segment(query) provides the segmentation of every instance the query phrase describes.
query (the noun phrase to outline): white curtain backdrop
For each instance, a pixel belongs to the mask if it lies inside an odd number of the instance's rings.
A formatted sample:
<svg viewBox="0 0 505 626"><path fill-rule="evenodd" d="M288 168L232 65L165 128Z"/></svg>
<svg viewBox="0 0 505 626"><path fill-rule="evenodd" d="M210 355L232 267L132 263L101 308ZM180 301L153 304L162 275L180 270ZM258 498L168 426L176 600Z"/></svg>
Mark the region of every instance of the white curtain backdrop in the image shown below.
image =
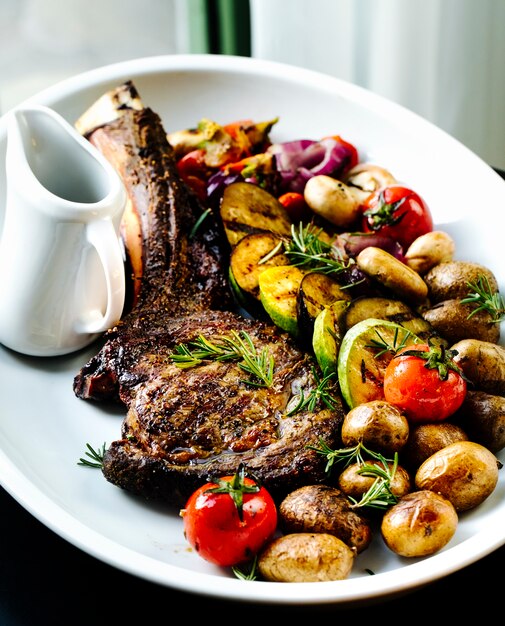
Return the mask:
<svg viewBox="0 0 505 626"><path fill-rule="evenodd" d="M252 25L252 56L284 62L324 72L364 87L401 104L431 121L451 134L493 166L505 169L505 13L505 0L250 0Z"/></svg>

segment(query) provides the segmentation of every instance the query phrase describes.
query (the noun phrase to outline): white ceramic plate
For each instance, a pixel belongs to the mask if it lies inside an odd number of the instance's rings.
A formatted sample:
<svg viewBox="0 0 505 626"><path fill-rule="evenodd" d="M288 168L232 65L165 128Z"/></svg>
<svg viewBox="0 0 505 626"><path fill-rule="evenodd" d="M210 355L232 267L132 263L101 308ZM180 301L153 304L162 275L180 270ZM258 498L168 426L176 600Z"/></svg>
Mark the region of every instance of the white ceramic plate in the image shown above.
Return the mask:
<svg viewBox="0 0 505 626"><path fill-rule="evenodd" d="M419 587L473 563L505 543L505 478L502 472L496 491L476 510L462 515L456 534L445 550L427 559L404 560L389 552L378 537L358 558L350 578L335 582L286 584L242 581L202 560L185 544L180 517L161 506L149 505L106 482L99 471L76 465L88 442L95 447L118 438L123 411L84 402L74 397L72 383L74 375L93 353L93 348L65 357L42 359L23 357L0 346L0 482L34 516L65 539L90 554L125 571L169 587L216 597L271 603L354 603L382 598ZM207 117L223 123L242 118L260 120L281 117L272 134L274 140L317 138L338 133L358 146L362 158L388 167L398 178L415 188L431 206L437 226L452 234L457 244L457 258L482 262L496 273L502 293L505 285L501 225L505 217L505 184L492 169L450 136L406 110L357 87L323 75L284 65L237 57L189 55L141 59L102 68L69 79L29 99L50 106L72 122L103 92L127 79L133 79L145 103L160 114L168 131L194 126L200 118ZM5 118L0 120L0 229L4 211Z"/></svg>

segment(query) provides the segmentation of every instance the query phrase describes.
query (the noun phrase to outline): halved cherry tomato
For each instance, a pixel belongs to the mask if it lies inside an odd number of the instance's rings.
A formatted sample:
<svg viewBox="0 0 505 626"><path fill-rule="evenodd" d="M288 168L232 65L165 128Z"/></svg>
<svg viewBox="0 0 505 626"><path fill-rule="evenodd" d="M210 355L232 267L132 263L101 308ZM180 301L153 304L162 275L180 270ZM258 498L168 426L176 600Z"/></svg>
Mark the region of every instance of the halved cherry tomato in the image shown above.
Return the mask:
<svg viewBox="0 0 505 626"><path fill-rule="evenodd" d="M277 526L277 510L273 499L268 491L253 479L246 475L242 466L235 475L222 477L218 482L206 483L195 491L189 498L185 507L181 512L186 539L203 559L221 566L231 566L248 561L273 537Z"/></svg>
<svg viewBox="0 0 505 626"><path fill-rule="evenodd" d="M366 232L376 232L389 237L399 242L405 251L416 238L433 230L433 221L430 209L423 199L412 189L399 185L390 185L373 192L364 202L362 208L362 229Z"/></svg>
<svg viewBox="0 0 505 626"><path fill-rule="evenodd" d="M460 407L466 395L467 385L464 375L453 359L456 353L441 346L425 344L416 344L402 348L392 359L385 370L383 385L385 400L399 408L411 423L443 421Z"/></svg>

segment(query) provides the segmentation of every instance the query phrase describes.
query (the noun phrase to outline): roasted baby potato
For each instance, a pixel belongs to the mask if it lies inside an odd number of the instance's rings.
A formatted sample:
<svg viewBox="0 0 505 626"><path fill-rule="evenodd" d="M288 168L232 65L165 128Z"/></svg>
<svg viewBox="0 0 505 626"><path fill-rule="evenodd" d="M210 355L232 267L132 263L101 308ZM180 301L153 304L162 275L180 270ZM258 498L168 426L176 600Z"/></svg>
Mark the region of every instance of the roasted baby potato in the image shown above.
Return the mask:
<svg viewBox="0 0 505 626"><path fill-rule="evenodd" d="M470 438L461 426L445 421L434 423L422 423L411 425L408 439L400 454L400 460L409 470L414 471L429 457L439 450L456 441L466 441Z"/></svg>
<svg viewBox="0 0 505 626"><path fill-rule="evenodd" d="M338 478L338 487L346 496L351 497L359 502L361 498L373 485L377 477L370 474L362 473L363 469L363 463L356 462L349 465L341 472ZM389 484L389 488L392 494L399 498L410 492L411 488L411 479L407 470L399 465L398 465L392 478ZM371 465L375 465L384 470L383 464L377 460L370 460L365 462ZM392 471L393 465L392 461L387 463L390 472Z"/></svg>
<svg viewBox="0 0 505 626"><path fill-rule="evenodd" d="M407 494L395 505L386 511L381 522L381 533L387 547L397 554L406 557L421 557L433 554L442 549L452 538L456 531L458 523L458 515L456 509L450 501L438 493L428 490L422 490Z"/></svg>
<svg viewBox="0 0 505 626"><path fill-rule="evenodd" d="M406 444L409 434L409 424L406 417L393 405L383 400L374 400L356 406L347 413L342 424L341 435L342 441L346 447L356 446L360 441L368 448L374 451L388 454L399 451Z"/></svg>
<svg viewBox="0 0 505 626"><path fill-rule="evenodd" d="M472 290L467 283L475 284L482 278L486 279L489 283L490 289L494 292L498 292L498 285L495 277L491 270L484 266L477 263L454 260L440 263L433 267L428 273L424 275L424 280L428 288L428 297L432 303L436 303L448 300L466 298Z"/></svg>
<svg viewBox="0 0 505 626"><path fill-rule="evenodd" d="M342 580L348 577L352 569L355 558L355 552L335 535L324 533L295 533L282 536L272 541L260 554L258 560L258 570L261 576L268 581L279 582L316 582Z"/></svg>
<svg viewBox="0 0 505 626"><path fill-rule="evenodd" d="M466 376L472 383L473 389L487 392L487 393L505 396L505 348L495 343L474 339L465 339L454 344L451 348L457 351L456 361L463 371Z"/></svg>
<svg viewBox="0 0 505 626"><path fill-rule="evenodd" d="M325 485L308 485L297 489L286 496L279 506L279 522L282 529L286 532L301 532L328 533L336 536L358 552L362 551L369 545L372 538L372 532L368 521L351 508L351 503L345 495L337 488Z"/></svg>
<svg viewBox="0 0 505 626"><path fill-rule="evenodd" d="M471 440L481 444L488 448L491 452L495 453L505 448L505 397L489 394L485 392L468 390L462 405L452 417L468 434Z"/></svg>
<svg viewBox="0 0 505 626"><path fill-rule="evenodd" d="M475 508L491 495L498 483L498 472L501 464L492 452L480 444L470 441L460 441L451 444L436 452L423 462L415 474L415 484L418 489L428 489L440 494L450 500L458 512L464 511Z"/></svg>
<svg viewBox="0 0 505 626"><path fill-rule="evenodd" d="M455 343L464 339L473 339L495 343L499 342L500 334L499 324L493 323L491 315L485 310L475 312L475 308L472 304L462 303L460 299L456 298L442 301L422 312L422 316L434 329L438 333L450 343Z"/></svg>

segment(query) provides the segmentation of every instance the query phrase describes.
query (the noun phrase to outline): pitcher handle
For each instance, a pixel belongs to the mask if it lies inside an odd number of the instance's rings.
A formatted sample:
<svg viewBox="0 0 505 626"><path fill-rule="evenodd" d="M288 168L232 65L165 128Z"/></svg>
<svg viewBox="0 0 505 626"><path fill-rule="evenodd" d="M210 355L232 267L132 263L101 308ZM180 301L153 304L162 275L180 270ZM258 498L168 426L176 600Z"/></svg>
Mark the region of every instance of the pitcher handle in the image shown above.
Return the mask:
<svg viewBox="0 0 505 626"><path fill-rule="evenodd" d="M87 238L89 242L97 251L105 275L107 295L107 306L104 314L96 312L83 318L78 324L78 332L94 334L103 332L115 325L120 319L123 310L125 298L125 284L124 263L117 233L111 219L103 219L87 223Z"/></svg>

